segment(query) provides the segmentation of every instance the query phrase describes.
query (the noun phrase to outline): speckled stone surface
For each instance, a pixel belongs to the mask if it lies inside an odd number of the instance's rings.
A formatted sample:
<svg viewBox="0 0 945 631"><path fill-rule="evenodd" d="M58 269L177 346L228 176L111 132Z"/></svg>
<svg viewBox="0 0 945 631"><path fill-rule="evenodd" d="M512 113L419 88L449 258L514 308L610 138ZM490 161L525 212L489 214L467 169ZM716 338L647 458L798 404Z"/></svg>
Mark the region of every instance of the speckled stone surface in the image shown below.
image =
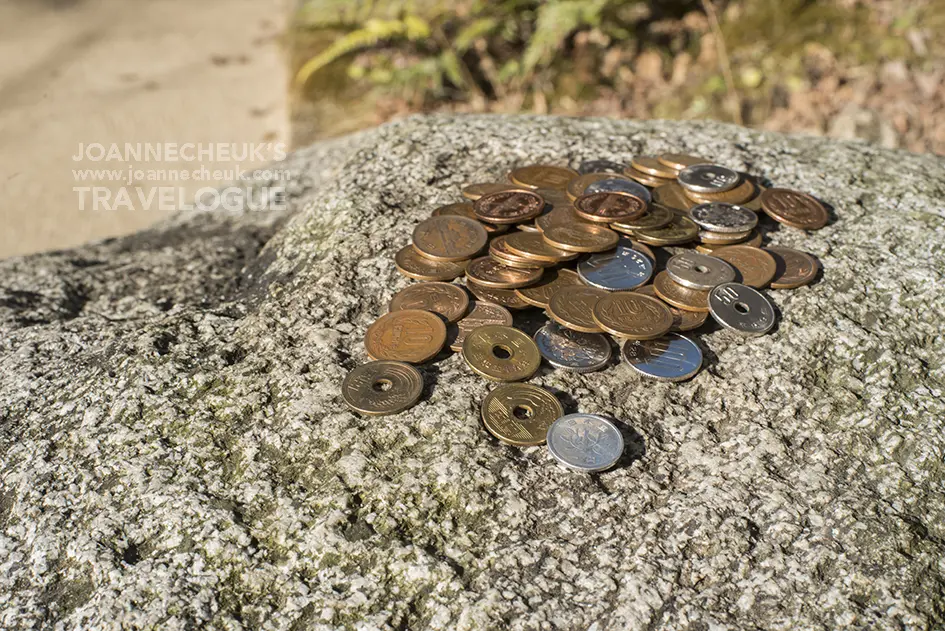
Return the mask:
<svg viewBox="0 0 945 631"><path fill-rule="evenodd" d="M143 234L68 251L0 262L0 627L7 629L687 629L931 629L945 626L945 429L943 312L945 307L945 164L941 159L811 138L787 137L718 124L498 117L411 118L291 155L290 211L182 215ZM771 335L747 340L710 326L700 337L708 367L689 383L646 382L622 364L586 376L543 368L532 381L560 392L566 410L606 413L623 421L628 450L617 469L592 477L565 471L541 448L521 450L499 445L479 425L479 403L491 387L452 354L422 368L427 386L420 404L397 417L363 418L345 409L338 388L347 370L367 360L361 335L406 281L394 270L393 255L437 205L457 200L462 183L498 178L513 165L537 161L571 162L665 151L688 151L814 194L832 204L832 224L810 235L786 227L769 234L767 242L798 246L820 257L824 276L809 288L768 292L781 316Z"/></svg>

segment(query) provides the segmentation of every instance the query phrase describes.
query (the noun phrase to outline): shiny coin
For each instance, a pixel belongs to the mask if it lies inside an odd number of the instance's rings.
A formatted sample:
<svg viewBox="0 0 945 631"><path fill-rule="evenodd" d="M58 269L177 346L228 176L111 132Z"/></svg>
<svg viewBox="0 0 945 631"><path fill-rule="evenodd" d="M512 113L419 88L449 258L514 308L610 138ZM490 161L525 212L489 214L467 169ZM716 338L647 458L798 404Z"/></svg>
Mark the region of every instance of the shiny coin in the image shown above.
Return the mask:
<svg viewBox="0 0 945 631"><path fill-rule="evenodd" d="M574 252L600 252L612 249L617 243L619 238L617 234L605 226L593 224L577 223L553 226L543 232L543 236L546 242L553 247L563 250Z"/></svg>
<svg viewBox="0 0 945 631"><path fill-rule="evenodd" d="M505 245L515 256L545 264L551 264L574 259L579 254L552 247L544 239L542 233L524 233L520 232L508 235L505 239Z"/></svg>
<svg viewBox="0 0 945 631"><path fill-rule="evenodd" d="M793 190L781 188L771 188L764 191L761 195L761 203L763 211L777 221L786 225L807 230L821 229L828 222L828 215L825 207L812 196Z"/></svg>
<svg viewBox="0 0 945 631"><path fill-rule="evenodd" d="M681 332L693 330L703 325L708 317L708 311L700 312L683 310L671 305L667 305L673 318L673 324L670 330L673 332ZM658 299L660 299L656 293L653 285L646 285L633 290L637 293L640 293Z"/></svg>
<svg viewBox="0 0 945 631"><path fill-rule="evenodd" d="M461 351L463 343L469 332L481 326L491 325L512 326L513 318L509 311L500 305L478 300L471 302L467 315L460 320L454 325L448 328L448 343L452 351Z"/></svg>
<svg viewBox="0 0 945 631"><path fill-rule="evenodd" d="M537 347L532 339L525 333L509 326L487 325L472 330L466 337L462 349L464 359L473 371L491 380L511 382L527 379L535 373L540 365L541 357Z"/></svg>
<svg viewBox="0 0 945 631"><path fill-rule="evenodd" d="M523 447L539 445L545 443L548 429L563 413L563 409L557 398L550 392L540 387L529 384L505 384L497 387L484 398L481 408L482 419L487 431L502 442L510 445Z"/></svg>
<svg viewBox="0 0 945 631"><path fill-rule="evenodd" d="M509 178L513 183L531 188L565 189L570 181L579 175L575 170L565 167L545 165L532 165L514 169L509 173Z"/></svg>
<svg viewBox="0 0 945 631"><path fill-rule="evenodd" d="M776 274L777 268L775 259L768 252L756 247L739 245L721 248L713 252L714 256L730 264L737 272L736 281L754 288L759 289L768 286Z"/></svg>
<svg viewBox="0 0 945 631"><path fill-rule="evenodd" d="M476 297L484 301L494 303L510 309L522 309L527 308L532 305L525 301L516 293L518 290L492 288L481 286L467 279L466 287Z"/></svg>
<svg viewBox="0 0 945 631"><path fill-rule="evenodd" d="M751 336L760 335L770 330L775 322L775 314L774 307L766 297L757 290L739 283L727 283L717 287L710 292L708 302L710 314L722 326L742 334Z"/></svg>
<svg viewBox="0 0 945 631"><path fill-rule="evenodd" d="M672 181L672 180L666 178L662 178L650 175L638 170L631 166L624 170L623 174L640 183L648 187L656 188Z"/></svg>
<svg viewBox="0 0 945 631"><path fill-rule="evenodd" d="M370 362L353 369L345 378L341 387L343 399L348 406L361 413L371 415L396 414L414 405L422 394L423 382L421 373L414 367L402 362L381 360Z"/></svg>
<svg viewBox="0 0 945 631"><path fill-rule="evenodd" d="M598 370L607 365L612 353L611 344L607 337L598 333L584 333L564 328L553 322L549 322L536 332L534 339L543 358L554 367L575 372L584 373Z"/></svg>
<svg viewBox="0 0 945 631"><path fill-rule="evenodd" d="M671 153L665 153L657 157L658 161L663 164L678 172L690 166L709 163L709 161L699 157L685 154Z"/></svg>
<svg viewBox="0 0 945 631"><path fill-rule="evenodd" d="M516 229L526 232L542 232L534 223L522 223L516 225Z"/></svg>
<svg viewBox="0 0 945 631"><path fill-rule="evenodd" d="M713 245L731 245L742 242L750 238L753 233L751 230L743 232L731 232L727 233L721 232L716 232L701 230L698 235L701 242Z"/></svg>
<svg viewBox="0 0 945 631"><path fill-rule="evenodd" d="M579 413L563 416L554 422L548 430L547 441L549 451L556 460L567 468L584 473L592 473L606 470L614 466L620 458L624 449L623 437L614 423L599 415Z"/></svg>
<svg viewBox="0 0 945 631"><path fill-rule="evenodd" d="M688 217L677 215L670 224L664 227L634 231L635 238L644 244L657 246L676 245L689 242L695 239L699 231L698 226Z"/></svg>
<svg viewBox="0 0 945 631"><path fill-rule="evenodd" d="M537 193L522 191L503 191L485 195L476 200L473 207L476 217L482 221L501 225L525 222L538 216L543 210L545 206L545 200Z"/></svg>
<svg viewBox="0 0 945 631"><path fill-rule="evenodd" d="M508 246L506 241L509 236L502 236L492 240L489 249L489 255L501 263L508 266L519 268L529 268L533 269L553 265L553 263L540 263L533 260L522 257L511 250Z"/></svg>
<svg viewBox="0 0 945 631"><path fill-rule="evenodd" d="M528 190L522 187L505 182L491 182L489 183L479 183L466 186L462 189L461 194L468 199L475 201L485 195L500 192L516 190Z"/></svg>
<svg viewBox="0 0 945 631"><path fill-rule="evenodd" d="M593 310L593 319L604 331L621 338L638 339L653 339L670 331L674 319L668 308L662 301L634 292L615 292L598 300Z"/></svg>
<svg viewBox="0 0 945 631"><path fill-rule="evenodd" d="M584 286L565 286L558 290L551 298L548 303L547 312L550 318L563 326L577 331L589 333L600 333L602 330L593 317L593 310L598 300L610 294L605 290Z"/></svg>
<svg viewBox="0 0 945 631"><path fill-rule="evenodd" d="M446 339L446 326L440 316L427 311L415 310L399 310L383 315L368 328L365 337L365 345L368 355L374 360L392 360L413 363L423 363L435 357L443 347Z"/></svg>
<svg viewBox="0 0 945 631"><path fill-rule="evenodd" d="M655 276L653 286L657 296L669 304L683 310L701 312L708 312L708 291L689 289L673 281L665 270L660 272Z"/></svg>
<svg viewBox="0 0 945 631"><path fill-rule="evenodd" d="M813 281L816 277L819 267L818 261L811 255L794 249L780 246L770 246L764 249L773 256L777 267L775 276L769 285L774 289L787 289L799 287Z"/></svg>
<svg viewBox="0 0 945 631"><path fill-rule="evenodd" d="M442 282L429 282L410 285L394 295L389 304L389 311L412 310L422 310L438 314L444 318L447 323L455 322L465 315L469 304L468 294L458 285Z"/></svg>
<svg viewBox="0 0 945 631"><path fill-rule="evenodd" d="M668 207L672 209L685 211L697 204L685 194L685 190L676 181L665 184L653 190L652 195L652 203L659 204Z"/></svg>
<svg viewBox="0 0 945 631"><path fill-rule="evenodd" d="M671 333L655 339L639 341L634 339L623 344L622 353L625 362L632 368L643 375L658 380L675 382L688 379L699 371L703 362L703 355L698 345L688 338L676 333Z"/></svg>
<svg viewBox="0 0 945 631"><path fill-rule="evenodd" d="M468 261L449 262L432 260L419 254L411 244L398 251L395 257L395 265L399 272L409 278L426 281L449 281L464 274Z"/></svg>
<svg viewBox="0 0 945 631"><path fill-rule="evenodd" d="M752 199L758 194L756 186L750 178L744 174L740 174L742 179L739 185L730 190L719 193L699 193L691 191L685 191L686 195L697 202L701 203L720 202L734 204L742 204Z"/></svg>
<svg viewBox="0 0 945 631"><path fill-rule="evenodd" d="M686 168L679 172L677 180L682 187L689 191L700 193L719 193L733 189L738 185L740 178L738 173L723 166L712 164L697 164Z"/></svg>
<svg viewBox="0 0 945 631"><path fill-rule="evenodd" d="M458 202L439 207L433 211L432 216L460 216L479 221L473 210L473 203L468 202ZM481 222L488 234L501 233L508 230L507 226L502 226Z"/></svg>
<svg viewBox="0 0 945 631"><path fill-rule="evenodd" d="M567 225L577 223L589 223L579 217L570 204L566 207L555 207L549 212L541 215L535 219L535 225L543 232L556 225Z"/></svg>
<svg viewBox="0 0 945 631"><path fill-rule="evenodd" d="M704 230L721 233L746 233L753 229L758 223L758 217L754 212L736 205L717 202L696 205L688 211L692 220Z"/></svg>
<svg viewBox="0 0 945 631"><path fill-rule="evenodd" d="M670 208L656 204L651 204L643 215L633 220L625 222L615 222L610 225L615 230L628 233L635 230L657 229L667 226L672 223L676 215Z"/></svg>
<svg viewBox="0 0 945 631"><path fill-rule="evenodd" d="M648 156L637 156L632 159L631 166L637 170L649 175L657 177L670 179L676 177L678 170L661 163L657 158Z"/></svg>
<svg viewBox="0 0 945 631"><path fill-rule="evenodd" d="M757 247L761 244L762 240L761 234L757 229L750 232L748 237L741 241L736 242L742 245ZM713 243L703 242L703 243L696 245L696 250L702 253L709 254L720 248L732 245L731 243L717 244ZM714 235L719 233L713 233Z"/></svg>
<svg viewBox="0 0 945 631"><path fill-rule="evenodd" d="M626 167L626 165L613 161L604 159L582 161L578 168L578 173L582 175L590 173L605 172L620 174Z"/></svg>
<svg viewBox="0 0 945 631"><path fill-rule="evenodd" d="M422 256L438 261L461 261L473 258L485 247L488 239L487 232L479 222L464 217L452 216L432 217L423 221L416 226L413 233L413 245Z"/></svg>
<svg viewBox="0 0 945 631"><path fill-rule="evenodd" d="M720 284L733 281L736 276L735 270L728 263L712 256L689 251L674 255L667 261L666 272L673 281L687 288L699 290L708 290Z"/></svg>
<svg viewBox="0 0 945 631"><path fill-rule="evenodd" d="M583 195L587 187L599 181L604 180L620 178L626 181L630 180L624 176L612 173L598 172L584 174L571 180L568 185L566 193L569 199L573 200Z"/></svg>
<svg viewBox="0 0 945 631"><path fill-rule="evenodd" d="M656 258L655 254L651 248L646 245L639 242L631 239L630 242L632 248L648 257L652 262L656 263Z"/></svg>
<svg viewBox="0 0 945 631"><path fill-rule="evenodd" d="M579 198L574 202L575 212L587 221L608 223L632 220L643 214L646 210L646 202L638 197L627 193L593 193Z"/></svg>
<svg viewBox="0 0 945 631"><path fill-rule="evenodd" d="M639 183L627 178L619 177L610 177L612 178L600 180L591 184L584 189L583 194L589 194L605 192L618 192L627 193L638 197L648 204L652 201L652 195L646 187Z"/></svg>
<svg viewBox="0 0 945 631"><path fill-rule="evenodd" d="M534 285L528 287L515 290L516 295L527 304L546 309L552 296L561 288L567 286L584 286L584 284L575 272L565 269L552 269L547 271L540 281Z"/></svg>
<svg viewBox="0 0 945 631"><path fill-rule="evenodd" d="M642 285L649 281L653 273L653 263L651 259L631 246L630 240L624 240L612 251L592 255L579 263L577 269L579 275L588 285L609 291L621 291L633 289Z"/></svg>
<svg viewBox="0 0 945 631"><path fill-rule="evenodd" d="M542 275L542 269L526 269L510 267L502 264L488 256L475 259L469 263L466 272L466 277L481 286L503 289L511 289L528 286L538 281Z"/></svg>

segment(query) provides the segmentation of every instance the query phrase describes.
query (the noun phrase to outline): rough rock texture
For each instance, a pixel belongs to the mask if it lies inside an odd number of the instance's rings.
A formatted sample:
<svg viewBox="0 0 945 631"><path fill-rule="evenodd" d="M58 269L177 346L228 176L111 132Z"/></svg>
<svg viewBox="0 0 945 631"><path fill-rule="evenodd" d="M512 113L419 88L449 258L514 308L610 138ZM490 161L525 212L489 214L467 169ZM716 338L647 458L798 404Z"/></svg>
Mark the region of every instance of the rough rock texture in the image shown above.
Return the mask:
<svg viewBox="0 0 945 631"><path fill-rule="evenodd" d="M299 175L290 188L290 212L183 215L140 236L0 263L0 625L3 629L483 629L925 629L945 626L945 496L942 314L945 310L945 163L941 159L819 139L779 136L719 124L497 117L436 117L411 119L299 152L288 159ZM833 224L809 236L787 227L769 234L769 242L800 246L822 258L824 277L811 287L769 293L783 315L773 334L747 341L711 327L702 336L708 368L687 384L645 382L621 364L587 376L544 369L531 381L560 391L568 409L609 414L625 422L628 453L618 469L593 477L565 472L543 450L502 447L480 427L478 403L491 387L453 355L423 368L427 386L421 403L398 417L362 418L343 407L338 386L348 370L366 360L361 334L407 281L396 273L392 256L436 205L456 200L463 182L496 178L517 163L627 157L673 149L697 153L819 196L833 204Z"/></svg>

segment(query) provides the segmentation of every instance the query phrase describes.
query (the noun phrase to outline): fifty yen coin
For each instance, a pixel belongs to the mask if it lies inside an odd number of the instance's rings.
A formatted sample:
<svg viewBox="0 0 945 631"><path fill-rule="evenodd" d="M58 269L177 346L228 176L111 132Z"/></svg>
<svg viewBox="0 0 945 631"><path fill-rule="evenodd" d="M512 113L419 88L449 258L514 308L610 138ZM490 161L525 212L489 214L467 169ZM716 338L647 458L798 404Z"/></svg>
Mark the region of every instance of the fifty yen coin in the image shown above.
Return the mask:
<svg viewBox="0 0 945 631"><path fill-rule="evenodd" d="M713 289L709 294L708 304L710 313L719 324L726 328L744 335L754 336L764 334L772 328L775 322L775 314L774 307L766 297L758 291L745 285L737 283L725 283Z"/></svg>

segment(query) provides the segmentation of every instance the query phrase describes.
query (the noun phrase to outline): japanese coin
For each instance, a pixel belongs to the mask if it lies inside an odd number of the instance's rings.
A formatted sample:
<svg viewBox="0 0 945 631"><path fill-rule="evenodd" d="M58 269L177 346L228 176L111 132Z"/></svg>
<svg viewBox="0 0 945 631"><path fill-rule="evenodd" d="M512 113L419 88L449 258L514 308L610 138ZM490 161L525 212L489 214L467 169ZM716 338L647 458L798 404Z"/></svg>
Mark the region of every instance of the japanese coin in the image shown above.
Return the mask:
<svg viewBox="0 0 945 631"><path fill-rule="evenodd" d="M466 337L463 343L462 352L464 359L473 371L491 380L511 382L527 379L535 373L541 363L541 357L537 347L532 339L522 331L508 326L488 325L473 329Z"/></svg>
<svg viewBox="0 0 945 631"><path fill-rule="evenodd" d="M708 291L689 289L673 281L665 270L658 273L654 279L653 287L658 297L673 306L687 311L708 312Z"/></svg>
<svg viewBox="0 0 945 631"><path fill-rule="evenodd" d="M699 290L708 290L720 284L733 281L736 276L735 270L726 262L712 256L689 251L674 255L667 261L666 272L673 281L687 288Z"/></svg>
<svg viewBox="0 0 945 631"><path fill-rule="evenodd" d="M422 256L438 261L461 261L471 259L485 247L488 239L487 232L479 222L464 217L452 216L430 217L417 225L413 233L413 245Z"/></svg>
<svg viewBox="0 0 945 631"><path fill-rule="evenodd" d="M512 289L533 284L541 278L543 269L537 268L527 269L511 267L502 264L490 257L486 256L472 260L467 267L466 272L467 278L482 286L504 289Z"/></svg>
<svg viewBox="0 0 945 631"><path fill-rule="evenodd" d="M738 185L740 178L738 173L723 166L712 164L697 164L686 168L679 172L677 179L680 185L687 190L698 193L719 193L733 189Z"/></svg>
<svg viewBox="0 0 945 631"><path fill-rule="evenodd" d="M536 217L542 212L545 206L545 200L536 193L528 191L501 191L482 196L474 202L474 214L482 221L502 225L507 224L520 223Z"/></svg>
<svg viewBox="0 0 945 631"><path fill-rule="evenodd" d="M473 210L473 204L468 201L466 202L456 202L439 207L433 211L432 216L460 216L479 221ZM506 232L509 227L480 222L489 234Z"/></svg>
<svg viewBox="0 0 945 631"><path fill-rule="evenodd" d="M686 191L686 195L692 199L700 203L721 202L735 204L742 204L747 202L754 198L757 194L757 189L753 182L746 175L741 174L742 180L740 184L734 188L720 193L699 193L691 191Z"/></svg>
<svg viewBox="0 0 945 631"><path fill-rule="evenodd" d="M489 255L505 265L518 268L539 268L552 265L554 263L540 263L536 261L522 257L511 250L508 246L506 241L509 236L502 236L492 240L489 249Z"/></svg>
<svg viewBox="0 0 945 631"><path fill-rule="evenodd" d="M577 170L579 174L585 174L598 172L621 173L626 167L626 165L613 161L605 159L598 159L594 160L588 160L581 162Z"/></svg>
<svg viewBox="0 0 945 631"><path fill-rule="evenodd" d="M665 153L657 157L658 161L663 164L678 172L690 166L697 164L705 164L710 162L700 157L685 154L671 153Z"/></svg>
<svg viewBox="0 0 945 631"><path fill-rule="evenodd" d="M633 249L643 254L648 257L651 261L655 263L656 259L655 254L651 248L646 245L639 242L631 239L630 242Z"/></svg>
<svg viewBox="0 0 945 631"><path fill-rule="evenodd" d="M484 301L494 303L512 309L523 309L532 305L525 301L516 293L519 290L488 288L490 287L481 286L467 279L466 287L476 297Z"/></svg>
<svg viewBox="0 0 945 631"><path fill-rule="evenodd" d="M583 333L562 327L553 322L549 322L536 332L534 339L542 356L554 367L575 372L584 373L598 370L607 365L612 353L611 343L605 335L598 333Z"/></svg>
<svg viewBox="0 0 945 631"><path fill-rule="evenodd" d="M756 247L760 245L762 240L762 235L757 229L750 232L748 237L741 241L736 242L742 245ZM702 253L710 254L716 250L731 245L731 243L719 244L704 242L703 243L696 245L696 250Z"/></svg>
<svg viewBox="0 0 945 631"><path fill-rule="evenodd" d="M633 248L628 240L625 240L612 251L592 255L579 263L577 269L579 275L588 285L609 291L621 291L633 289L649 281L653 273L653 263L650 258Z"/></svg>
<svg viewBox="0 0 945 631"><path fill-rule="evenodd" d="M575 200L574 205L577 214L588 221L605 223L625 221L634 219L645 213L647 205L645 201L634 195L626 193L606 193L602 192L585 195Z"/></svg>
<svg viewBox="0 0 945 631"><path fill-rule="evenodd" d="M571 179L579 176L578 172L566 167L543 165L531 165L514 169L509 173L509 178L513 183L531 188L565 189Z"/></svg>
<svg viewBox="0 0 945 631"><path fill-rule="evenodd" d="M543 214L535 219L535 225L543 232L556 225L566 225L578 223L589 223L580 218L570 204L567 206L556 206L549 212Z"/></svg>
<svg viewBox="0 0 945 631"><path fill-rule="evenodd" d="M681 215L677 215L670 224L660 228L645 229L634 231L634 236L644 244L657 246L676 245L689 242L695 239L699 231L698 226L690 219Z"/></svg>
<svg viewBox="0 0 945 631"><path fill-rule="evenodd" d="M777 269L775 276L769 285L774 289L787 289L799 287L813 281L816 277L819 267L818 261L812 256L806 253L790 248L778 246L770 246L764 249L775 258Z"/></svg>
<svg viewBox="0 0 945 631"><path fill-rule="evenodd" d="M703 325L708 317L708 312L687 311L671 305L667 305L673 317L673 324L670 330L674 332L683 332L693 330ZM660 298L656 293L653 285L645 285L633 291L658 299Z"/></svg>
<svg viewBox="0 0 945 631"><path fill-rule="evenodd" d="M513 318L509 311L500 305L478 300L471 302L467 315L460 320L454 325L448 328L449 345L452 351L462 351L462 345L469 332L481 326L492 325L512 326Z"/></svg>
<svg viewBox="0 0 945 631"><path fill-rule="evenodd" d="M753 229L758 223L757 213L736 205L717 202L698 204L689 210L691 219L706 231L725 233L746 233Z"/></svg>
<svg viewBox="0 0 945 631"><path fill-rule="evenodd" d="M710 313L717 322L724 327L739 333L751 336L760 335L770 330L775 322L775 314L774 307L766 297L757 290L739 283L726 283L715 288L710 292L708 302Z"/></svg>
<svg viewBox="0 0 945 631"><path fill-rule="evenodd" d="M563 250L577 252L600 252L612 249L617 243L619 238L617 234L605 226L593 224L575 223L552 226L543 232L543 237L547 243L553 247Z"/></svg>
<svg viewBox="0 0 945 631"><path fill-rule="evenodd" d="M569 199L573 200L584 194L588 186L602 180L622 178L625 182L630 180L624 176L611 173L601 172L585 173L571 180L568 184L566 193Z"/></svg>
<svg viewBox="0 0 945 631"><path fill-rule="evenodd" d="M737 245L717 249L713 252L714 256L727 262L734 268L738 274L736 281L754 288L759 289L768 286L774 277L777 270L776 260L768 252L756 247Z"/></svg>
<svg viewBox="0 0 945 631"><path fill-rule="evenodd" d="M504 237L505 246L512 252L514 256L546 264L551 264L576 258L579 254L555 248L548 244L541 233L527 233L517 232Z"/></svg>
<svg viewBox="0 0 945 631"><path fill-rule="evenodd" d="M423 363L435 357L443 347L446 339L446 326L439 316L431 312L418 310L400 310L387 313L374 322L368 329L365 336L365 346L368 354L372 359L402 361L410 363Z"/></svg>
<svg viewBox="0 0 945 631"><path fill-rule="evenodd" d="M744 241L750 238L752 234L751 230L743 232L731 232L727 233L721 232L715 232L703 230L699 232L699 239L704 243L711 245L733 245Z"/></svg>
<svg viewBox="0 0 945 631"><path fill-rule="evenodd" d="M341 387L343 399L348 406L361 413L371 415L396 414L414 405L422 393L423 381L421 373L415 368L408 364L396 361L381 360L367 363L352 370L345 378Z"/></svg>
<svg viewBox="0 0 945 631"><path fill-rule="evenodd" d="M488 183L480 183L468 185L462 189L461 193L466 198L474 201L485 195L503 191L518 190L528 190L523 187L505 182L490 182Z"/></svg>
<svg viewBox="0 0 945 631"><path fill-rule="evenodd" d="M672 223L676 215L671 209L665 206L656 204L651 204L645 213L636 219L624 222L616 222L611 224L612 229L628 233L635 230L656 229L664 227Z"/></svg>
<svg viewBox="0 0 945 631"><path fill-rule="evenodd" d="M452 262L432 260L419 254L411 244L398 251L395 257L395 265L400 273L409 278L426 281L448 281L464 274L468 260Z"/></svg>
<svg viewBox="0 0 945 631"><path fill-rule="evenodd" d="M644 185L654 188L658 187L671 181L670 179L653 176L638 170L631 165L624 170L623 174Z"/></svg>
<svg viewBox="0 0 945 631"><path fill-rule="evenodd" d="M618 337L641 340L657 338L670 331L674 320L668 308L662 301L634 292L614 292L600 299L595 305L593 311L593 319L603 330Z"/></svg>
<svg viewBox="0 0 945 631"><path fill-rule="evenodd" d="M565 286L558 290L548 302L547 313L551 319L568 328L582 332L591 333L599 333L603 331L593 318L593 310L598 300L608 295L606 291L592 287L582 286Z"/></svg>
<svg viewBox="0 0 945 631"><path fill-rule="evenodd" d="M621 192L630 194L640 198L648 204L652 201L652 195L646 187L639 183L621 176L607 179L603 179L588 185L582 193L589 194L604 192Z"/></svg>
<svg viewBox="0 0 945 631"><path fill-rule="evenodd" d="M547 441L549 451L556 460L567 468L580 472L589 473L603 471L614 466L620 458L624 449L624 441L619 429L609 420L601 416L592 414L577 413L563 416L554 422L548 430Z"/></svg>
<svg viewBox="0 0 945 631"><path fill-rule="evenodd" d="M654 204L660 204L673 209L685 211L697 204L686 195L685 191L677 182L673 181L654 189L652 193L652 200Z"/></svg>
<svg viewBox="0 0 945 631"><path fill-rule="evenodd" d="M637 170L652 176L663 178L675 178L678 170L664 164L654 157L646 156L636 156L631 161L631 166Z"/></svg>
<svg viewBox="0 0 945 631"><path fill-rule="evenodd" d="M410 285L394 295L389 304L389 311L414 310L421 310L439 314L449 323L455 322L465 315L469 304L468 294L458 285L442 282L428 282Z"/></svg>
<svg viewBox="0 0 945 631"><path fill-rule="evenodd" d="M548 429L563 413L563 409L557 398L550 392L540 387L529 384L506 384L497 387L485 397L482 403L481 412L484 425L489 433L502 442L510 445L523 447L539 445L545 442Z"/></svg>
<svg viewBox="0 0 945 631"><path fill-rule="evenodd" d="M825 207L812 196L793 190L781 188L771 188L765 190L761 195L761 203L763 211L777 221L786 225L807 230L821 229L827 223L828 215Z"/></svg>
<svg viewBox="0 0 945 631"><path fill-rule="evenodd" d="M547 271L539 282L528 287L516 289L515 292L519 298L530 305L546 309L552 296L561 288L567 286L585 286L576 272L565 269L552 269Z"/></svg>
<svg viewBox="0 0 945 631"><path fill-rule="evenodd" d="M703 356L700 348L690 339L676 333L670 333L664 336L650 340L630 340L623 345L622 354L625 362L642 375L658 380L675 382L685 380L696 374L702 366Z"/></svg>

